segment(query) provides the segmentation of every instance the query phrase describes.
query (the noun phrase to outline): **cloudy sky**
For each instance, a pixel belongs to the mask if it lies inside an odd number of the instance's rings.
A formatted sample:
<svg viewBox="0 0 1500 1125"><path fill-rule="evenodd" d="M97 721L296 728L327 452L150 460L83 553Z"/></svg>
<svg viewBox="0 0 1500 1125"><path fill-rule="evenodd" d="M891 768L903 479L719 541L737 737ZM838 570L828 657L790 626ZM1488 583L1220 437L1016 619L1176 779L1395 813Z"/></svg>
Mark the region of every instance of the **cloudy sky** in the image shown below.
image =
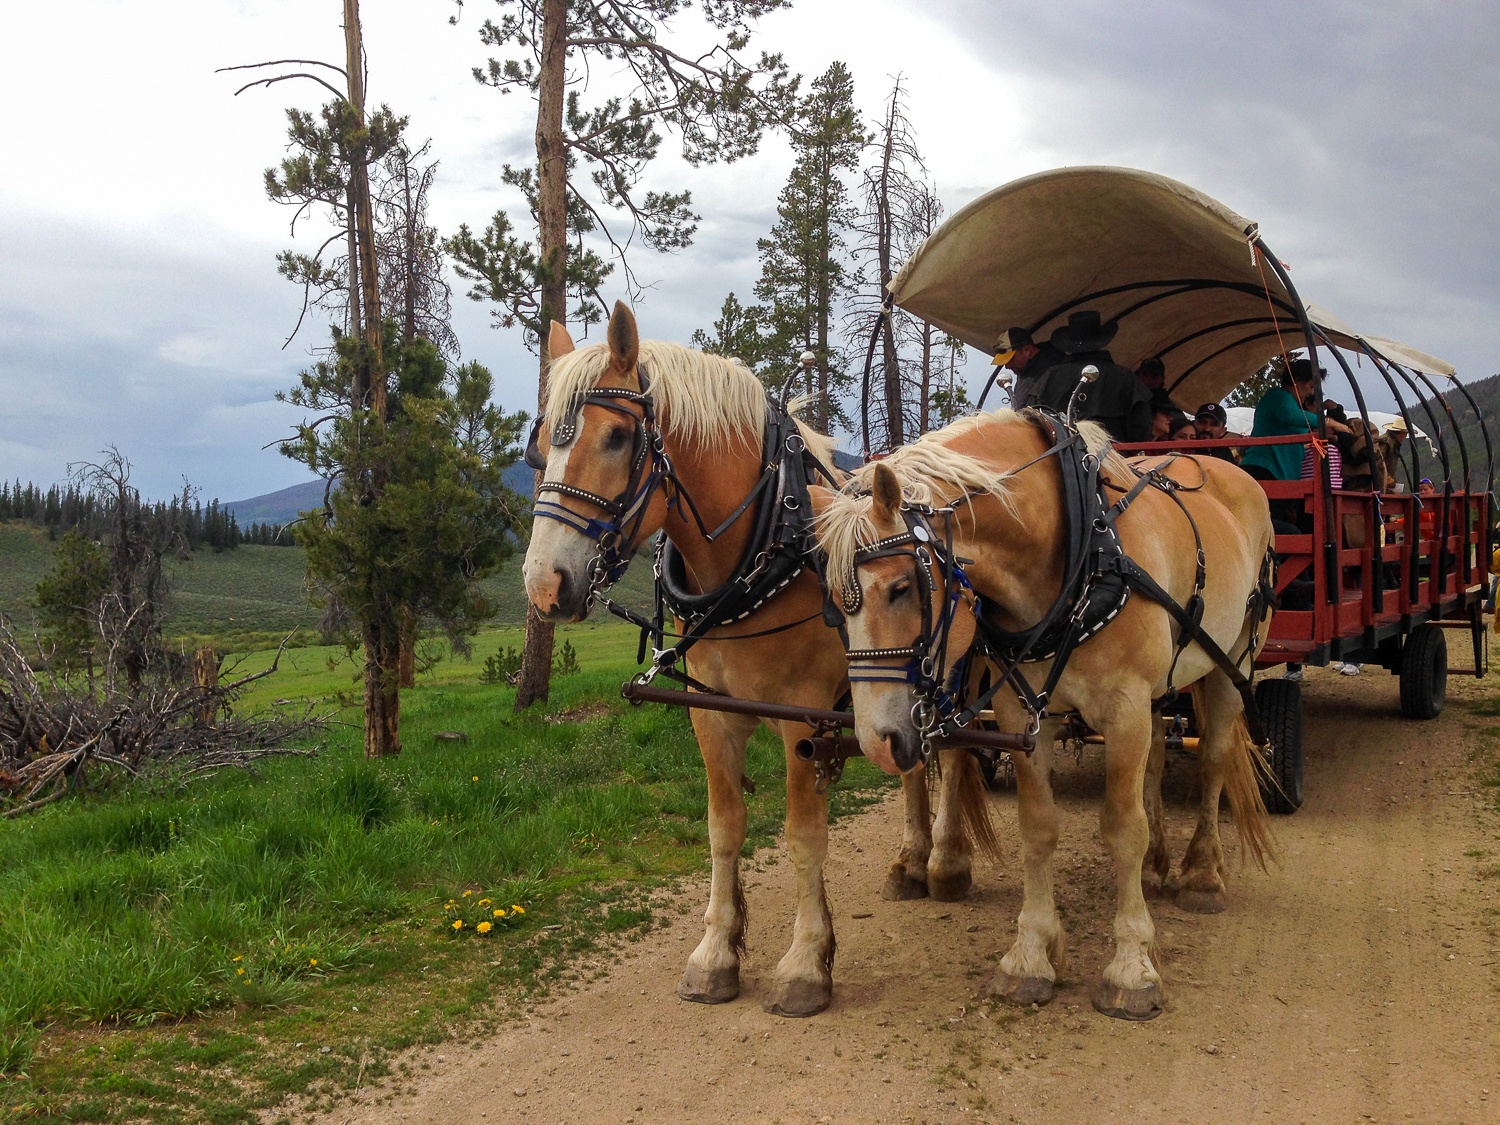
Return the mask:
<svg viewBox="0 0 1500 1125"><path fill-rule="evenodd" d="M1126 164L1183 179L1257 222L1305 295L1368 333L1394 337L1453 361L1468 380L1500 370L1500 238L1493 213L1500 173L1500 27L1491 0L1359 3L1354 0L1278 0L1252 5L1206 0L860 0L800 0L762 25L759 42L811 77L837 57L850 64L865 113L876 114L893 74L905 74L918 138L948 210L1014 177L1066 164ZM306 363L311 331L283 350L301 295L274 273L274 253L287 243L287 214L264 198L260 173L282 153L285 105L317 105L312 86L231 95L237 83L216 67L289 56L342 60L338 0L72 0L67 4L11 5L0 40L0 101L6 106L10 174L0 179L0 476L49 482L111 442L128 454L147 493L168 493L186 476L211 496L241 498L306 479L303 470L262 447L284 433L297 415L271 398ZM363 0L372 97L405 113L443 162L431 216L444 233L516 203L498 184L501 163L528 157L531 103L476 86L468 69L485 58L476 34L489 0L472 0L455 28L448 0ZM704 220L695 246L672 257L640 256L636 270L655 285L636 308L647 335L678 339L711 322L726 291L749 292L757 272L754 241L768 229L791 156L773 139L754 160L727 168L694 170L665 159L652 174L657 187L690 187ZM456 328L466 355L492 365L503 405L521 409L535 398L535 364L513 335L491 330L485 309L455 296Z"/></svg>

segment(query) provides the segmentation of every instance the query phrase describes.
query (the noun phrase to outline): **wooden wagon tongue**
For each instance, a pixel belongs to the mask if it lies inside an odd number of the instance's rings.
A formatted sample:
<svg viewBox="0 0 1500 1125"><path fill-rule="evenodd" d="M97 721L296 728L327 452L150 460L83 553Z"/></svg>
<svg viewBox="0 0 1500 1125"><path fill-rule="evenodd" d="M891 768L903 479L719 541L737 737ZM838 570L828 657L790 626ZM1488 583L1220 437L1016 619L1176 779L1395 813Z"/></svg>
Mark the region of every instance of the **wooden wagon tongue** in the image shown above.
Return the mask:
<svg viewBox="0 0 1500 1125"><path fill-rule="evenodd" d="M805 723L819 733L800 741L795 750L803 761L832 761L860 755L858 740L834 732L853 728L855 720L853 712L806 707L763 701L745 700L730 696L677 689L659 688L632 680L622 686L621 696L633 703L651 702ZM964 728L934 742L937 746L979 750L1010 751L1031 754L1036 746L1032 735Z"/></svg>

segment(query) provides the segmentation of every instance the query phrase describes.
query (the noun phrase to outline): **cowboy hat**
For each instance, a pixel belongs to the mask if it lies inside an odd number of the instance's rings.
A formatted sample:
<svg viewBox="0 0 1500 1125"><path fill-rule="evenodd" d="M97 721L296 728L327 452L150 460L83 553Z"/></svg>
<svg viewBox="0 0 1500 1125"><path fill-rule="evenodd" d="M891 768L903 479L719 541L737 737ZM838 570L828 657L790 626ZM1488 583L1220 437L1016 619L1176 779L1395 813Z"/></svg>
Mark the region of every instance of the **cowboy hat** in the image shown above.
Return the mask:
<svg viewBox="0 0 1500 1125"><path fill-rule="evenodd" d="M1398 432L1404 434L1409 434L1409 428L1404 418L1398 417L1386 424L1384 428L1384 432Z"/></svg>
<svg viewBox="0 0 1500 1125"><path fill-rule="evenodd" d="M1099 350L1107 346L1115 335L1118 327L1117 322L1102 323L1098 310L1083 310L1069 315L1068 324L1055 330L1050 341L1053 347L1069 355Z"/></svg>

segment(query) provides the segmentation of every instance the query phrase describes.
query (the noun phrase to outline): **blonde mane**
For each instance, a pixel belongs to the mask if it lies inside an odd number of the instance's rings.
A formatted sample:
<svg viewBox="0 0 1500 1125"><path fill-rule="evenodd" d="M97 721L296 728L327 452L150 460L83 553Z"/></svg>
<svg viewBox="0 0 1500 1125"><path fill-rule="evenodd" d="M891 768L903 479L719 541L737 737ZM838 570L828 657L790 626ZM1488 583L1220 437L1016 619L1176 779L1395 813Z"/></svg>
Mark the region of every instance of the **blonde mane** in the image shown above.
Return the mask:
<svg viewBox="0 0 1500 1125"><path fill-rule="evenodd" d="M872 498L869 493L877 464L893 470L906 502L936 507L969 501L979 495L993 495L1010 507L1008 489L1013 470L1000 471L978 458L951 448L952 440L980 428L1020 423L1030 428L1033 423L1024 415L1008 408L992 412L962 418L937 431L930 431L878 462L868 462L855 471L846 490L837 494L816 518L815 533L828 558L828 574L837 594L854 575L854 552L876 542L882 536L870 516ZM1107 475L1130 473L1125 460L1111 450L1108 432L1093 422L1078 423L1089 452L1101 458L1101 472Z"/></svg>
<svg viewBox="0 0 1500 1125"><path fill-rule="evenodd" d="M698 449L715 451L746 443L758 449L766 422L766 388L741 361L691 349L669 341L641 341L639 365L644 371L664 432ZM610 350L605 342L579 348L553 361L548 373L548 402L569 402L582 397L597 386L609 366ZM828 465L834 440L811 430L799 421L798 426L812 453Z"/></svg>

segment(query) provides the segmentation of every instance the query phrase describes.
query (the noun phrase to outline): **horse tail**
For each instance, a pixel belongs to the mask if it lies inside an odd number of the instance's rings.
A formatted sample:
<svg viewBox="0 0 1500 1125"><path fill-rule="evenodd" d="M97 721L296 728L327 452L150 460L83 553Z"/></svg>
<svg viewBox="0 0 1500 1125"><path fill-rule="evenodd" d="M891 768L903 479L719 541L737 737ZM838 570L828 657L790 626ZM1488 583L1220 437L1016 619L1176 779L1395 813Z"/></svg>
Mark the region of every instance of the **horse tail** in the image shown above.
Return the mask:
<svg viewBox="0 0 1500 1125"><path fill-rule="evenodd" d="M1002 859L1000 846L991 816L986 787L977 761L971 754L965 754L958 791L959 810L962 824L973 845L988 859L998 864Z"/></svg>
<svg viewBox="0 0 1500 1125"><path fill-rule="evenodd" d="M1271 830L1270 817L1262 796L1262 783L1271 779L1270 767L1250 737L1245 718L1242 713L1236 716L1223 761L1224 789L1243 849L1262 871L1267 871L1269 862L1278 859Z"/></svg>

